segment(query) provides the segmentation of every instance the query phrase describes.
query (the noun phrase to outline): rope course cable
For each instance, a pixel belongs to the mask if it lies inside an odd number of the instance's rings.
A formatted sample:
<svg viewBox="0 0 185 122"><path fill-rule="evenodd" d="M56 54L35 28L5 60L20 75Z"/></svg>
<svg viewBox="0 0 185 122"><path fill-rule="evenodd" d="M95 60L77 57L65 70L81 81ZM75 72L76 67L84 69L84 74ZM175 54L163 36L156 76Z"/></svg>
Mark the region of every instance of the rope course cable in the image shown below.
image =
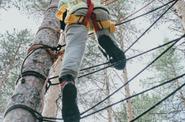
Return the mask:
<svg viewBox="0 0 185 122"><path fill-rule="evenodd" d="M169 44L171 44L171 43L176 41L177 40L179 39L175 39L173 40L172 40L168 42L153 48L145 51L141 53L135 55L126 59L128 61L137 57L145 54L155 50L159 48L161 48ZM111 62L106 62L101 64L95 65L81 69L80 71L82 71L90 69L104 65L108 64Z"/></svg>
<svg viewBox="0 0 185 122"><path fill-rule="evenodd" d="M185 37L185 33L184 35L177 39L176 42L175 42L172 44L165 50L159 55L150 63L141 70L129 80L124 84L116 90L102 100L90 108L81 113L81 115L82 115L91 110L102 103L106 100L112 96L120 90L129 83L133 80L143 72L156 61L162 56L169 50L172 48L170 47L172 47L179 41L183 38Z"/></svg>
<svg viewBox="0 0 185 122"><path fill-rule="evenodd" d="M171 0L173 1L170 1L158 7L147 12L137 16L133 18L127 20L127 19L122 22L116 24L116 26L120 26L121 25L129 22L144 16L156 11L164 7L169 5L171 3L175 1L176 0Z"/></svg>
<svg viewBox="0 0 185 122"><path fill-rule="evenodd" d="M142 10L147 7L155 1L156 0L153 0L151 1L139 9L130 14L123 19L127 19L132 16L136 14Z"/></svg>
<svg viewBox="0 0 185 122"><path fill-rule="evenodd" d="M97 113L104 110L108 108L116 105L120 103L135 97L150 91L157 88L167 84L171 83L171 82L181 78L185 76L185 72L184 74L178 76L170 80L164 82L160 84L147 89L138 93L131 96L125 98L116 102L102 108L93 112L83 116L80 118L82 119Z"/></svg>
<svg viewBox="0 0 185 122"><path fill-rule="evenodd" d="M147 32L161 19L171 8L175 5L178 0L175 0L175 1L171 6L166 9L168 10L166 10L153 22L141 35L128 47L125 51L125 53L133 46L137 43L135 42L138 42L146 33Z"/></svg>

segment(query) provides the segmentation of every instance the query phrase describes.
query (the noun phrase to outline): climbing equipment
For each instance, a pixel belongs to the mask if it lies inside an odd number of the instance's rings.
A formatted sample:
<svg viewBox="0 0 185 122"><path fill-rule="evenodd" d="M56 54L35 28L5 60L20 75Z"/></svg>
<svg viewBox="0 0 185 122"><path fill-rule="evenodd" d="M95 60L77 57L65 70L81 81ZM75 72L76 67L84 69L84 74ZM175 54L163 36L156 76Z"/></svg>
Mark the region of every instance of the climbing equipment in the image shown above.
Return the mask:
<svg viewBox="0 0 185 122"><path fill-rule="evenodd" d="M74 12L69 15L65 18L64 19L64 14L67 10L68 6L67 4L63 4L56 13L56 17L61 21L66 21L64 22L68 25L75 24L83 24L90 30L94 29L96 33L99 30L103 29L107 29L111 32L115 32L115 23L110 20L97 20L96 17L95 13L93 12L94 10L94 5L91 0L87 0L87 4L88 8L86 16L79 15L75 15ZM106 8L103 8L99 7L99 8L104 10Z"/></svg>
<svg viewBox="0 0 185 122"><path fill-rule="evenodd" d="M51 47L47 45L41 44L35 44L31 45L31 46L28 50L28 54L33 51L38 49L41 48L45 49L50 56L53 62L60 56L63 56L64 54L64 50L65 49L61 50L62 46L60 45L59 45L56 47Z"/></svg>
<svg viewBox="0 0 185 122"><path fill-rule="evenodd" d="M96 21L92 20L94 21L92 22L96 22L92 25L98 25L95 27L99 28L96 30L107 29L111 32L115 32L116 28L115 30L115 23L110 20L104 20L100 21L94 20ZM69 15L65 20L65 23L69 25L74 24L84 24L84 21L85 17L83 16L79 16L73 14ZM87 24L86 27L90 29L90 24Z"/></svg>

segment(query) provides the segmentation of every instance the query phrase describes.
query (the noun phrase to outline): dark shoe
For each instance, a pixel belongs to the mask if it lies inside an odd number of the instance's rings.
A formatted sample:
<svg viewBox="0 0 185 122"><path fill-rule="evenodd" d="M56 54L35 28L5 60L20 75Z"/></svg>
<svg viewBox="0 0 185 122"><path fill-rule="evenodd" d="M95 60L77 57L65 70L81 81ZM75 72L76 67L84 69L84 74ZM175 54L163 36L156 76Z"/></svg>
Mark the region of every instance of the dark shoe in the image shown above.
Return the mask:
<svg viewBox="0 0 185 122"><path fill-rule="evenodd" d="M113 65L117 70L123 70L125 67L126 62L126 58L124 52L115 44L113 40L111 40L111 38L105 35L103 35L99 37L98 40L99 44L105 51L108 56L108 58Z"/></svg>
<svg viewBox="0 0 185 122"><path fill-rule="evenodd" d="M63 89L62 90L62 116L64 120L64 122L80 122L80 113L78 108L76 98L77 100L77 90L75 86L74 81L63 81L64 85L65 84Z"/></svg>

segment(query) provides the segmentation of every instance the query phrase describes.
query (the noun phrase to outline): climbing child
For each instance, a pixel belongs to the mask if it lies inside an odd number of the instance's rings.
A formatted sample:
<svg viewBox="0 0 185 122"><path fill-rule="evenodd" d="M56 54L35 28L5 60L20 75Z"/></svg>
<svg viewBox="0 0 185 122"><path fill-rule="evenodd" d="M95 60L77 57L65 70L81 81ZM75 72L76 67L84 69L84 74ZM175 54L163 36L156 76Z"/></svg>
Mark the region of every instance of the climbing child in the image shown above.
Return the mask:
<svg viewBox="0 0 185 122"><path fill-rule="evenodd" d="M88 32L93 30L97 37L100 48L105 52L106 56L116 69L123 70L125 66L126 61L125 56L122 50L118 46L115 41L116 40L113 34L115 30L115 24L111 21L109 16L109 12L106 7L100 4L100 0L60 0L59 6L57 11L56 16L61 22L61 29L65 30L66 47L63 61L63 65L61 70L61 74L59 80L61 83L63 97L62 95L62 116L65 122L80 122L80 115L78 107L76 102L77 94L77 90L75 86L75 78L77 77L80 66L83 56L87 39L88 37Z"/></svg>

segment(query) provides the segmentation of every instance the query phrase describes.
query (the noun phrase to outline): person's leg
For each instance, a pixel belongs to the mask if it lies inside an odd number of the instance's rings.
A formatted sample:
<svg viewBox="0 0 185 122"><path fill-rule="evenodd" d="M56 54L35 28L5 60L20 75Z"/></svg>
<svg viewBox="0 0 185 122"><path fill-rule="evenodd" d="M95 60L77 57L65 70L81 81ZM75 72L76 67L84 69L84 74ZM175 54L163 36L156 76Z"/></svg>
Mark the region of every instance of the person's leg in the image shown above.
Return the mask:
<svg viewBox="0 0 185 122"><path fill-rule="evenodd" d="M116 40L114 35L113 32L111 32L110 33L109 28L105 29L103 29L96 32L96 33L98 40L99 45L101 46L108 56L108 57L110 61L116 69L121 70L123 70L125 66L126 62L126 58L124 53L119 47L116 43ZM108 20L110 20L109 14L103 9L95 9L94 12L96 15L97 20L103 21Z"/></svg>
<svg viewBox="0 0 185 122"><path fill-rule="evenodd" d="M80 118L80 113L77 104L76 100L77 96L77 89L76 89L74 81L77 76L80 66L83 56L85 48L87 37L87 29L84 25L74 24L73 25L67 26L66 29L66 46L65 51L62 68L60 78L59 76L60 83L61 81L62 93L62 116L64 120L64 122L79 122Z"/></svg>
<svg viewBox="0 0 185 122"><path fill-rule="evenodd" d="M75 79L77 76L80 66L83 56L87 39L87 35L88 31L86 27L83 25L78 24L74 24L66 27L66 37L65 35L66 41L66 46L64 56L62 68L60 78L61 78L66 75L70 75Z"/></svg>

